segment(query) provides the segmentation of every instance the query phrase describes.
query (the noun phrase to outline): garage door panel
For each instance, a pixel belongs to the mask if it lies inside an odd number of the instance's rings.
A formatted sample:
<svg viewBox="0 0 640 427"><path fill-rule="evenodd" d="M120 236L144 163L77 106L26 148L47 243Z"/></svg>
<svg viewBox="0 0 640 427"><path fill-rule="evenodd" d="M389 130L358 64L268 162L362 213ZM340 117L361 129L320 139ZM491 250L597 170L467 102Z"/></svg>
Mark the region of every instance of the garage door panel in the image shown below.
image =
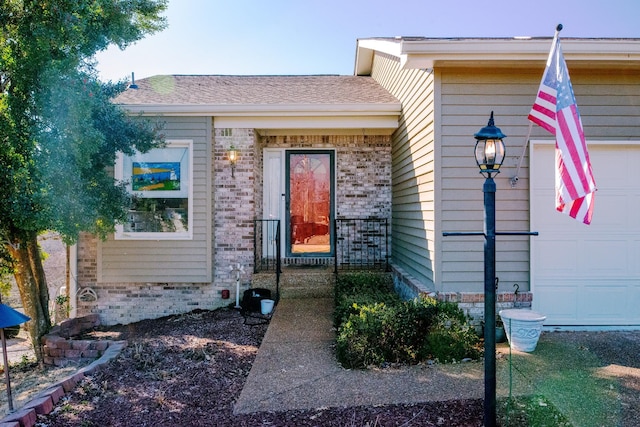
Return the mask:
<svg viewBox="0 0 640 427"><path fill-rule="evenodd" d="M640 181L640 171L636 168L634 164L637 158L638 147L619 145L615 146L607 145L603 146L589 145L589 152L596 180L597 187L609 188L622 187L635 188L634 182ZM596 170L604 172L596 174ZM613 170L617 173L607 173Z"/></svg>
<svg viewBox="0 0 640 427"><path fill-rule="evenodd" d="M575 241L561 240L541 240L535 246L535 260L538 265L537 272L541 277L574 277L578 270L577 262L578 246ZM566 254L561 257L557 256L558 253Z"/></svg>
<svg viewBox="0 0 640 427"><path fill-rule="evenodd" d="M640 143L588 144L598 190L595 197L593 221L589 227L554 210L554 145L532 144L530 189L531 205L531 228L541 234L531 239L531 271L534 308L548 316L546 325L589 326L640 325L640 167Z"/></svg>
<svg viewBox="0 0 640 427"><path fill-rule="evenodd" d="M640 282L640 238L630 241L630 248L627 257L629 263L630 269L630 275L633 277L637 277ZM639 310L640 312L640 305Z"/></svg>
<svg viewBox="0 0 640 427"><path fill-rule="evenodd" d="M545 326L568 325L575 326L588 325L592 326L613 325L636 325L640 320L640 312L636 309L640 303L640 285L621 282L604 282L600 285L586 285L582 282L573 280L553 280L536 285L533 309L544 313L547 317ZM597 300L597 304L592 303Z"/></svg>
<svg viewBox="0 0 640 427"><path fill-rule="evenodd" d="M640 221L640 192L630 192L627 199L628 212L634 213L630 215L629 221L632 221L627 226L632 227L638 228L638 221ZM639 185L640 185L640 181L636 181Z"/></svg>
<svg viewBox="0 0 640 427"><path fill-rule="evenodd" d="M607 324L621 324L625 319L627 315L624 305L625 298L627 294L628 290L626 286L604 285L599 285L585 286L579 296L578 312L580 318L586 318L589 322L588 324L600 325ZM597 304L593 304L592 301L597 301Z"/></svg>
<svg viewBox="0 0 640 427"><path fill-rule="evenodd" d="M625 297L624 301L626 302L627 306L627 312L631 313L629 317L629 324L640 325L640 284L636 283L635 285L630 288L628 293Z"/></svg>
<svg viewBox="0 0 640 427"><path fill-rule="evenodd" d="M535 296L533 303L533 310L542 311L547 317L545 325L556 325L575 324L577 318L578 308L578 287L574 285L561 285L556 283L548 286L541 285L536 287Z"/></svg>
<svg viewBox="0 0 640 427"><path fill-rule="evenodd" d="M620 190L604 192L600 190L596 192L594 207L594 213L591 225L584 227L589 227L595 232L618 231L628 225L629 217L629 212L631 208L629 194L622 193Z"/></svg>
<svg viewBox="0 0 640 427"><path fill-rule="evenodd" d="M622 238L609 240L599 239L585 240L581 247L581 251L589 268L589 274L594 279L607 276L626 277L630 274L628 259L626 255L628 250L629 243L626 239Z"/></svg>
<svg viewBox="0 0 640 427"><path fill-rule="evenodd" d="M540 192L532 196L532 209L537 212L546 211L545 220L545 232L554 231L576 233L584 231L587 227L593 232L608 232L613 231L618 232L626 227L634 227L628 212L639 212L640 206L639 195L623 194L618 189L615 194L598 191L595 199L593 220L591 225L587 226L571 218L567 215L555 211L555 197L553 192ZM550 210L551 215L547 214Z"/></svg>

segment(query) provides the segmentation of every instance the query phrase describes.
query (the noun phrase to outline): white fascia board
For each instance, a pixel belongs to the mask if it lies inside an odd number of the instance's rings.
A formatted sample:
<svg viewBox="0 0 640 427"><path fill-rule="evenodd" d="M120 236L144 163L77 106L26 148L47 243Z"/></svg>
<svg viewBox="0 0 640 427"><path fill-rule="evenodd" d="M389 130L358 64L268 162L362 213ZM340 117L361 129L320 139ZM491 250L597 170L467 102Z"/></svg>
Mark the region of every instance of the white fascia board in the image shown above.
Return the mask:
<svg viewBox="0 0 640 427"><path fill-rule="evenodd" d="M357 43L359 49L360 48L374 50L389 54L395 56L399 56L402 52L402 38L397 38L392 40L390 39L359 39Z"/></svg>
<svg viewBox="0 0 640 427"><path fill-rule="evenodd" d="M382 135L388 136L392 135L396 128L324 128L320 129L312 128L255 128L257 133L262 136L275 136L298 135L304 134L305 135L355 135L359 136Z"/></svg>
<svg viewBox="0 0 640 427"><path fill-rule="evenodd" d="M459 63L464 61L472 63L483 62L495 62L546 61L551 47L552 40L548 39L523 40L519 39L461 39L452 40L404 41L400 59L404 68L430 68L449 61ZM562 48L566 61L611 62L621 62L640 61L640 40L622 39L563 39Z"/></svg>
<svg viewBox="0 0 640 427"><path fill-rule="evenodd" d="M516 65L525 61L546 62L551 46L552 38L533 39L527 38L499 39L485 39L462 38L458 39L427 39L411 40L397 39L393 40L369 39L358 41L358 47L362 62L356 62L356 73L370 72L371 64L371 57L359 49L377 51L397 57L404 69L424 68L428 69L447 64L455 64L456 66L473 65L492 62L496 65ZM640 39L562 39L563 53L567 61L584 62L592 66L597 62L640 63Z"/></svg>
<svg viewBox="0 0 640 427"><path fill-rule="evenodd" d="M381 115L375 116L362 115L358 116L350 116L342 117L336 116L330 117L288 116L290 117L240 116L215 116L214 123L214 128L245 128L268 129L316 129L320 130L325 129L375 129L390 133L399 126L398 115Z"/></svg>
<svg viewBox="0 0 640 427"><path fill-rule="evenodd" d="M238 105L228 105L192 104L181 105L167 104L121 104L122 108L132 114L151 115L200 116L214 116L219 117L223 116L248 117L298 117L302 116L309 117L362 116L399 115L401 111L401 103L390 104L332 104L316 105L312 104L298 105Z"/></svg>
<svg viewBox="0 0 640 427"><path fill-rule="evenodd" d="M388 54L400 58L402 55L402 47L400 42L400 38L394 40L384 39L358 39L356 51L356 60L354 70L355 76L370 75L371 71L374 51Z"/></svg>

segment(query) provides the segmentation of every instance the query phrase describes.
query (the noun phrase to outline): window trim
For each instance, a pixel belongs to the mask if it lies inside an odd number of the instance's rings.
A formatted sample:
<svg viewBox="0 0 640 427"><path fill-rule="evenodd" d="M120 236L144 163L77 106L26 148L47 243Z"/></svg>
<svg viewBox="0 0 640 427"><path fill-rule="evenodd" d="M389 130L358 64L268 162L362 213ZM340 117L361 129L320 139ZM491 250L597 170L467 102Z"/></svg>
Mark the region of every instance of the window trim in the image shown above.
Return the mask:
<svg viewBox="0 0 640 427"><path fill-rule="evenodd" d="M193 163L193 140L170 139L165 141L164 147L155 148L144 154L137 153L138 155L145 156L151 154L157 150L163 150L167 148L187 148L188 164L187 178L183 179L184 171L181 171L181 175L180 179L181 185L186 184L188 188L186 193L188 209L188 229L184 232L138 232L124 231L123 224L116 224L116 230L114 234L114 240L193 240ZM126 182L127 191L131 194L138 194L144 198L168 198L165 192L161 192L153 197L148 197L153 194L145 194L138 192L132 190L131 178L131 174L126 175L124 169L125 157L131 157L119 152L117 156L114 171L114 177L118 183Z"/></svg>

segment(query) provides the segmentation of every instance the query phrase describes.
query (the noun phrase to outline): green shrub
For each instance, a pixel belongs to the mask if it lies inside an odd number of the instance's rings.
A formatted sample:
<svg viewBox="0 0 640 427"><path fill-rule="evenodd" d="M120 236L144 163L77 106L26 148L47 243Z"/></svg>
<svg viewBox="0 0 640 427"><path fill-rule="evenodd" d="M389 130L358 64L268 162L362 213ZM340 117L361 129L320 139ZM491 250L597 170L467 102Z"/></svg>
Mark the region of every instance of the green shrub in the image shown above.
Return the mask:
<svg viewBox="0 0 640 427"><path fill-rule="evenodd" d="M392 282L388 276L370 273L342 274L336 286L336 305L335 320L338 331L336 346L336 353L339 361L347 368L365 368L371 365L380 365L384 363L417 363L430 359L446 362L468 358L476 359L481 355L480 340L464 313L456 304L438 301L432 297L421 296L410 301L402 301L393 290Z"/></svg>
<svg viewBox="0 0 640 427"><path fill-rule="evenodd" d="M427 337L423 351L430 358L443 363L447 363L455 361L459 361L466 358L476 359L480 357L482 353L480 343L480 339L476 332L474 327L468 322L461 310L457 313L450 313L450 307L446 307L445 309L439 312L436 320Z"/></svg>
<svg viewBox="0 0 640 427"><path fill-rule="evenodd" d="M338 276L336 281L335 292L335 300L334 323L336 327L346 322L351 314L358 314L359 310L353 306L369 306L378 303L383 303L390 306L398 304L401 300L397 294L393 291L393 283L389 275L363 272L344 274Z"/></svg>
<svg viewBox="0 0 640 427"><path fill-rule="evenodd" d="M373 365L381 365L385 360L381 346L383 317L386 307L383 303L380 303L361 307L356 306L358 313L350 315L345 323L341 325L336 345L336 352L338 359L345 368L361 368Z"/></svg>

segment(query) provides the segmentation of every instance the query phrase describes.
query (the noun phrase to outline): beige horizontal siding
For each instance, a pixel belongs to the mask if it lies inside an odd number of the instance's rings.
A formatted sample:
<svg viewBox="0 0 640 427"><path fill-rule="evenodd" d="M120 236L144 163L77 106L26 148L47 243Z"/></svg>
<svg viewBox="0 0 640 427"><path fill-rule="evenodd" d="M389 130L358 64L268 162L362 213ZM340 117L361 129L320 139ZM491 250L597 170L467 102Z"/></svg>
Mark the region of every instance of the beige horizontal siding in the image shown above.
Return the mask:
<svg viewBox="0 0 640 427"><path fill-rule="evenodd" d="M212 278L211 188L210 182L211 170L211 118L203 117L163 117L165 139L193 140L193 166L191 171L193 180L193 217L191 226L193 233L193 240L113 240L113 238L98 244L98 281L106 283L149 282L196 283L211 282Z"/></svg>
<svg viewBox="0 0 640 427"><path fill-rule="evenodd" d="M442 130L442 158L438 160L442 186L441 225L443 231L483 231L483 178L478 172L473 151L475 144L473 134L486 125L491 111L495 113L495 123L507 136L505 143L507 157L497 178L496 209L497 231L529 231L529 203L528 156L525 157L516 188L511 188L509 180L515 173L518 159L522 153L529 124L527 116L535 97L543 70L473 70L446 69L439 71L442 78L441 118ZM624 71L598 70L572 73L570 68L571 78L587 139L640 139L640 75ZM484 253L482 236L474 237L446 237L442 239L441 279L444 290L461 291L481 291L483 287ZM513 291L513 283L518 283L520 291L529 288L529 237L497 236L496 270L501 291ZM539 127L533 126L531 139L552 139L551 135Z"/></svg>
<svg viewBox="0 0 640 427"><path fill-rule="evenodd" d="M392 212L392 261L416 279L428 287L434 288L434 265L435 251L434 230L435 222L434 182L435 139L434 116L434 80L432 74L423 70L401 70L396 60L383 54L376 54L372 70L372 77L399 100L404 105L399 127L392 137L392 181L393 189Z"/></svg>

